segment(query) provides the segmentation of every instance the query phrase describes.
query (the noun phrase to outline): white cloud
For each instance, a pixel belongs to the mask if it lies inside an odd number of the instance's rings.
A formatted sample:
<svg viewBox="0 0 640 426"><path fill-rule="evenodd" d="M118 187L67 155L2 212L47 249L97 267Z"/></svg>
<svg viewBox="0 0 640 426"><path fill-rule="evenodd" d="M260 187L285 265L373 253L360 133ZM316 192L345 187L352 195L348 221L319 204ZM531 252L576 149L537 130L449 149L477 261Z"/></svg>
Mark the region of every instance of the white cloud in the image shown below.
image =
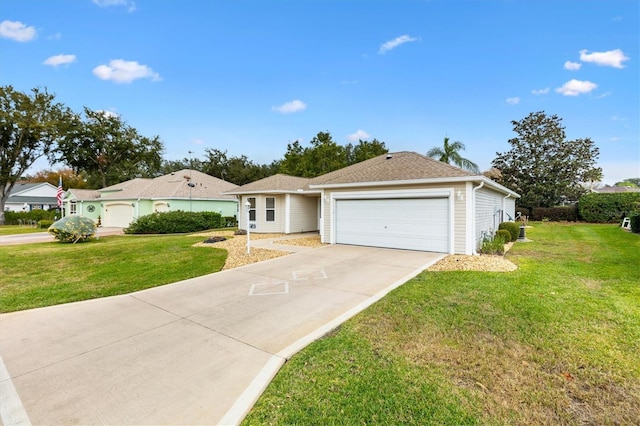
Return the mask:
<svg viewBox="0 0 640 426"><path fill-rule="evenodd" d="M5 20L0 23L0 37L11 39L15 41L22 42L30 41L36 38L37 34L35 27L31 26L27 26L19 21L13 21Z"/></svg>
<svg viewBox="0 0 640 426"><path fill-rule="evenodd" d="M549 87L545 88L536 90L535 89L531 91L532 94L537 95L545 94L549 93L550 89Z"/></svg>
<svg viewBox="0 0 640 426"><path fill-rule="evenodd" d="M105 117L109 118L111 117L115 118L119 117L119 114L113 111L107 110L97 110L94 112L100 113Z"/></svg>
<svg viewBox="0 0 640 426"><path fill-rule="evenodd" d="M616 68L622 68L625 66L621 63L630 59L625 55L622 50L618 49L613 50L604 52L599 52L587 53L587 49L580 51L580 60L584 62L591 62L601 66L610 66Z"/></svg>
<svg viewBox="0 0 640 426"><path fill-rule="evenodd" d="M278 112L284 114L294 113L305 110L307 106L305 103L299 100L294 100L285 103L279 106L273 106L272 111Z"/></svg>
<svg viewBox="0 0 640 426"><path fill-rule="evenodd" d="M582 81L573 79L563 84L563 86L555 89L556 92L560 93L565 96L579 96L577 95L588 93L597 88L597 84L589 81Z"/></svg>
<svg viewBox="0 0 640 426"><path fill-rule="evenodd" d="M48 58L42 63L45 65L49 65L55 67L62 65L66 65L71 63L76 62L76 55L71 55L59 54L61 55L56 55Z"/></svg>
<svg viewBox="0 0 640 426"><path fill-rule="evenodd" d="M355 133L348 135L347 138L350 142L357 142L360 140L368 140L372 136L365 131L360 129L358 129Z"/></svg>
<svg viewBox="0 0 640 426"><path fill-rule="evenodd" d="M110 60L109 65L100 65L93 69L94 75L103 80L110 80L119 83L129 83L137 79L145 78L149 78L153 81L161 81L161 76L146 65L142 65L135 61L127 61L120 59Z"/></svg>
<svg viewBox="0 0 640 426"><path fill-rule="evenodd" d="M127 7L128 12L132 12L136 10L135 2L131 0L93 0L93 3L100 7L104 7L121 6Z"/></svg>
<svg viewBox="0 0 640 426"><path fill-rule="evenodd" d="M511 97L506 99L506 103L510 104L511 105L515 105L519 104L520 100L520 98L518 97Z"/></svg>
<svg viewBox="0 0 640 426"><path fill-rule="evenodd" d="M618 137L612 137L609 139L613 142L616 142L620 140L622 138Z"/></svg>
<svg viewBox="0 0 640 426"><path fill-rule="evenodd" d="M596 99L599 99L604 98L610 96L611 96L612 92L613 91L609 91L605 92L597 96Z"/></svg>
<svg viewBox="0 0 640 426"><path fill-rule="evenodd" d="M403 35L392 40L388 41L381 45L378 52L380 54L384 54L389 51L405 43L410 42L418 41L418 38L412 37L408 35Z"/></svg>
<svg viewBox="0 0 640 426"><path fill-rule="evenodd" d="M576 62L566 61L564 64L564 68L568 70L578 70L580 69L582 64Z"/></svg>

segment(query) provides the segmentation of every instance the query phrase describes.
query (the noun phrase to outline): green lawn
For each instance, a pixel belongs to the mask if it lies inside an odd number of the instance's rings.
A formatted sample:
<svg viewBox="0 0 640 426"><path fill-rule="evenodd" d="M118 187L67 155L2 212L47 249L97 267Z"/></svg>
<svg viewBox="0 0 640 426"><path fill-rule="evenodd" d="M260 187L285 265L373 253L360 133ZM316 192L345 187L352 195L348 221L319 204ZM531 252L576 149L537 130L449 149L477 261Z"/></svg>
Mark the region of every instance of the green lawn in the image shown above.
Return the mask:
<svg viewBox="0 0 640 426"><path fill-rule="evenodd" d="M31 233L42 232L47 232L47 229L42 229L35 227L31 226L17 225L0 225L0 236L5 235L11 235Z"/></svg>
<svg viewBox="0 0 640 426"><path fill-rule="evenodd" d="M226 250L191 246L202 239L200 236L167 236L113 236L76 244L63 244L58 242L5 246L0 246L0 312L7 312L127 293L219 271L224 264L227 254Z"/></svg>
<svg viewBox="0 0 640 426"><path fill-rule="evenodd" d="M536 223L526 233L533 242L516 244L506 256L520 267L512 273L449 272L424 272L339 328L293 357L281 370L245 420L244 425L278 424L282 425L423 424L454 425L475 424L492 425L568 424L633 425L640 419L640 236L610 225Z"/></svg>

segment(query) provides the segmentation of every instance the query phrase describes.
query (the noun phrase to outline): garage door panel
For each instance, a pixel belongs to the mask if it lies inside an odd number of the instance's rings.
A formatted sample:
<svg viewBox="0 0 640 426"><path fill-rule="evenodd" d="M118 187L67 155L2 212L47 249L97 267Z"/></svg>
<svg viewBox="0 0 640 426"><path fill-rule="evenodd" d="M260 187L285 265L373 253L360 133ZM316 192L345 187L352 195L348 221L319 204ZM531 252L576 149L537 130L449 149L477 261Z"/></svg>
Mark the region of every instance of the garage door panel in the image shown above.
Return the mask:
<svg viewBox="0 0 640 426"><path fill-rule="evenodd" d="M104 226L121 227L128 227L133 219L134 215L134 208L129 204L114 204L105 206Z"/></svg>
<svg viewBox="0 0 640 426"><path fill-rule="evenodd" d="M372 199L336 200L336 243L347 244L406 249L429 251L448 252L449 240L449 204L447 198L432 198L404 199Z"/></svg>

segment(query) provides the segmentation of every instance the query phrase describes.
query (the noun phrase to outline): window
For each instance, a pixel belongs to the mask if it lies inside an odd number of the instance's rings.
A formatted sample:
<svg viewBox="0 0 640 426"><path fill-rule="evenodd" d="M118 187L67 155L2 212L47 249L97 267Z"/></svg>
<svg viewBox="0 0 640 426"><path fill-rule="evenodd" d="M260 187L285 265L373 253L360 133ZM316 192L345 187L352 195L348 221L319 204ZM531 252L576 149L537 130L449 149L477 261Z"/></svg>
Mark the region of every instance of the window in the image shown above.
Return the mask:
<svg viewBox="0 0 640 426"><path fill-rule="evenodd" d="M275 220L275 198L273 197L267 197L266 200L266 221L269 222L274 222Z"/></svg>
<svg viewBox="0 0 640 426"><path fill-rule="evenodd" d="M77 214L77 203L76 205L75 201L71 201L70 206L70 210L69 214L72 215Z"/></svg>
<svg viewBox="0 0 640 426"><path fill-rule="evenodd" d="M248 200L250 204L249 211L249 221L255 221L256 219L256 199L255 197L251 197L246 200Z"/></svg>

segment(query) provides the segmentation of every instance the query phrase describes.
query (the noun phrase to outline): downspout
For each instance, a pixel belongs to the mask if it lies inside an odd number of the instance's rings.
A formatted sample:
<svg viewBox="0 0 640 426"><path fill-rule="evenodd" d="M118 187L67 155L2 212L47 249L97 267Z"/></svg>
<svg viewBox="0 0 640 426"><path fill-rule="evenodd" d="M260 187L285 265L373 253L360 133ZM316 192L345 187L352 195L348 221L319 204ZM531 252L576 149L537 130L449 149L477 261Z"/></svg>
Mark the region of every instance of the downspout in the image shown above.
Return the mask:
<svg viewBox="0 0 640 426"><path fill-rule="evenodd" d="M472 254L474 255L478 255L477 251L476 232L477 225L476 220L476 216L475 214L477 206L476 205L476 191L483 187L485 183L486 182L482 181L479 186L473 188L472 192L473 196L472 195L473 201L473 207L474 217L472 218L473 222L473 232L472 230L473 245Z"/></svg>
<svg viewBox="0 0 640 426"><path fill-rule="evenodd" d="M508 194L503 198L502 207L502 215L501 222L503 222L505 221L504 218L506 211L505 213L506 207L506 201L510 196L510 194ZM508 214L507 215L510 217Z"/></svg>

